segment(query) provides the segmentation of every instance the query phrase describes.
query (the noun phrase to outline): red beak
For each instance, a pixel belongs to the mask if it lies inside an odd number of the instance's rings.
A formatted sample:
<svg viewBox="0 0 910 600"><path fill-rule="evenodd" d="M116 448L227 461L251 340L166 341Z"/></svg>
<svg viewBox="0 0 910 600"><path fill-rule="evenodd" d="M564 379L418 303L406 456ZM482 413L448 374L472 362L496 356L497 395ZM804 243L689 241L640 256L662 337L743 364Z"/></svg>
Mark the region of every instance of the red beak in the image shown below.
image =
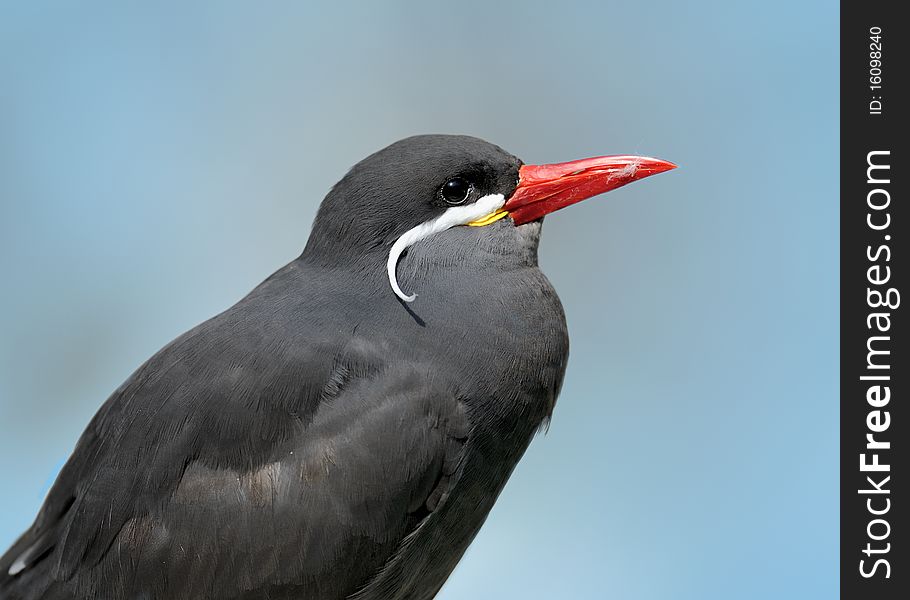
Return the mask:
<svg viewBox="0 0 910 600"><path fill-rule="evenodd" d="M530 222L550 213L593 196L598 195L643 178L676 168L673 163L649 157L619 155L589 158L562 163L539 165L522 165L519 171L519 182L514 192L502 208L509 213L516 226Z"/></svg>

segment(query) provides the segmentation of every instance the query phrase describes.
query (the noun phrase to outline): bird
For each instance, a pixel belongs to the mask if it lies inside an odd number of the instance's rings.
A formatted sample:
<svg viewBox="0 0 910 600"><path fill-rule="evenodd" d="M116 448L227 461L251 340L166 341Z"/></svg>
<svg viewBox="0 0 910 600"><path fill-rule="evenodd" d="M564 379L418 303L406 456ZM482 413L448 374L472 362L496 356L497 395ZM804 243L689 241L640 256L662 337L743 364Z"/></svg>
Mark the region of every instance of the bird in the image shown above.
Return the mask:
<svg viewBox="0 0 910 600"><path fill-rule="evenodd" d="M551 283L538 267L538 247L544 215L634 181L675 168L674 163L644 156L618 155L531 166L494 144L466 135L418 135L398 141L358 162L323 198L302 253L267 278L233 306L173 340L130 375L92 418L51 488L33 523L0 559L1 600L79 600L91 598L428 600L435 597L473 540L535 433L548 426L566 369L569 339L563 307Z"/></svg>

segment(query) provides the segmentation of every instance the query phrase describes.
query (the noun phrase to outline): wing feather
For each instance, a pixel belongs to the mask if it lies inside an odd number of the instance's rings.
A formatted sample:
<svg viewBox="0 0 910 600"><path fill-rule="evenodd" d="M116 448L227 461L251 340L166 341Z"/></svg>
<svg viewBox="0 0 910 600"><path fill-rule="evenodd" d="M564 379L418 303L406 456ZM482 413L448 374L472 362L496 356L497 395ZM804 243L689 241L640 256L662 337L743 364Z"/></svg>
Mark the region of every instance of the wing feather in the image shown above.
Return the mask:
<svg viewBox="0 0 910 600"><path fill-rule="evenodd" d="M270 336L228 316L205 323L166 347L118 389L93 419L51 491L34 525L0 560L0 595L4 598L69 598L162 596L177 598L233 598L293 595L328 598L351 595L382 567L399 545L432 512L450 484L469 428L464 408L444 381L422 364L388 360L383 351L362 340L339 347L302 341L269 346Z"/></svg>

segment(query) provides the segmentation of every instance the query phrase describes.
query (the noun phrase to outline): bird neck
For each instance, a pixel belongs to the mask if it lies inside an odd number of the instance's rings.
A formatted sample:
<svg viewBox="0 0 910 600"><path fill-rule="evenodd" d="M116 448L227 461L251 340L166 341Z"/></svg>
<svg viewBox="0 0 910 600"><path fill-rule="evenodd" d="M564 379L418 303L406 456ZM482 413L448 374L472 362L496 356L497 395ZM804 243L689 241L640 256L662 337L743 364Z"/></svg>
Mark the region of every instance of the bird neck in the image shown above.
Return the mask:
<svg viewBox="0 0 910 600"><path fill-rule="evenodd" d="M364 265L381 265L388 250L385 245L373 242L368 238L358 235L354 227L347 227L342 223L333 223L316 228L315 226L300 257L305 263L325 268L348 267L358 268Z"/></svg>

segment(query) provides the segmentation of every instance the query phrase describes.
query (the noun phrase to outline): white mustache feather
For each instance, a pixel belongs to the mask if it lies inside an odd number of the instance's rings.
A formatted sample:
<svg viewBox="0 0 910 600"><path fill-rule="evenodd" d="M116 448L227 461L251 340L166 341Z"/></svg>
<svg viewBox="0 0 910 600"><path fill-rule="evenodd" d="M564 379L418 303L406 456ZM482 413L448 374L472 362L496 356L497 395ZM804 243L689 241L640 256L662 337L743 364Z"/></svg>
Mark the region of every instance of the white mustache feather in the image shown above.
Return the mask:
<svg viewBox="0 0 910 600"><path fill-rule="evenodd" d="M418 225L409 230L396 240L390 251L387 263L388 278L392 289L399 298L408 303L413 302L417 294L409 295L402 291L397 281L396 272L398 260L405 249L417 242L432 235L459 225L464 225L494 212L504 205L505 199L502 194L490 194L482 197L472 204L467 205L450 207L440 216Z"/></svg>

